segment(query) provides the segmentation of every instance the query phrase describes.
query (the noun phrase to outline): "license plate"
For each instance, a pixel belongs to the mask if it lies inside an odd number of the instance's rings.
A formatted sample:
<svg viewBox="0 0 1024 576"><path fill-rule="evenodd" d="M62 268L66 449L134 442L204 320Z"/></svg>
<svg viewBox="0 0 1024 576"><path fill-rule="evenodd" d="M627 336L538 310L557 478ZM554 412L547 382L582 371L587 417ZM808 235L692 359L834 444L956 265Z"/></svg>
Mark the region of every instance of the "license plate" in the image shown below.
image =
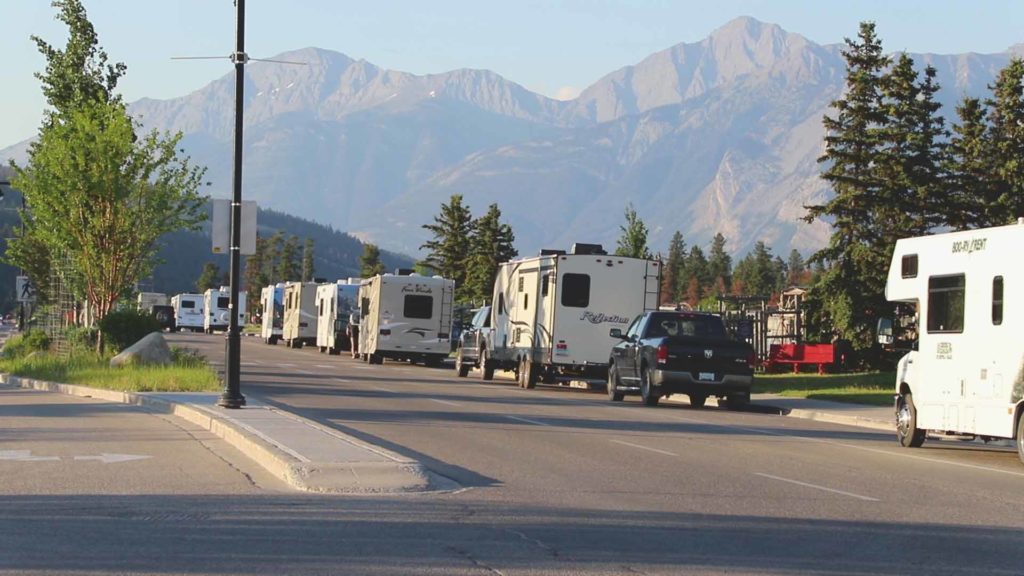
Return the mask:
<svg viewBox="0 0 1024 576"><path fill-rule="evenodd" d="M715 381L715 374L707 372L699 372L699 381Z"/></svg>

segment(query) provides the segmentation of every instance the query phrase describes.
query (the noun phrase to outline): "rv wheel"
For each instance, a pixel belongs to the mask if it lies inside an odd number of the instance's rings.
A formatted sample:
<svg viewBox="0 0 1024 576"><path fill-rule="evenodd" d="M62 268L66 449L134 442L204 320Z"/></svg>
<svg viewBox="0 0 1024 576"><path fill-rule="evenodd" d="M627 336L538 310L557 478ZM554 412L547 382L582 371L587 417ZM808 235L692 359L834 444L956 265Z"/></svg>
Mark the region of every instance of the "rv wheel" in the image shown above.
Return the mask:
<svg viewBox="0 0 1024 576"><path fill-rule="evenodd" d="M486 349L481 350L479 359L481 370L481 380L489 381L493 379L495 368L493 363L489 358L488 360Z"/></svg>
<svg viewBox="0 0 1024 576"><path fill-rule="evenodd" d="M535 388L537 381L537 365L524 357L520 369L520 380L522 388L531 389Z"/></svg>
<svg viewBox="0 0 1024 576"><path fill-rule="evenodd" d="M1020 414L1018 418L1016 441L1019 457L1022 463L1024 463L1024 414Z"/></svg>
<svg viewBox="0 0 1024 576"><path fill-rule="evenodd" d="M607 385L607 391L609 399L614 402L621 401L624 399L624 393L617 390L620 382L615 364L612 362L609 367Z"/></svg>
<svg viewBox="0 0 1024 576"><path fill-rule="evenodd" d="M916 427L916 407L914 406L911 392L900 395L897 401L897 437L901 446L908 447L919 447L924 443L926 432Z"/></svg>

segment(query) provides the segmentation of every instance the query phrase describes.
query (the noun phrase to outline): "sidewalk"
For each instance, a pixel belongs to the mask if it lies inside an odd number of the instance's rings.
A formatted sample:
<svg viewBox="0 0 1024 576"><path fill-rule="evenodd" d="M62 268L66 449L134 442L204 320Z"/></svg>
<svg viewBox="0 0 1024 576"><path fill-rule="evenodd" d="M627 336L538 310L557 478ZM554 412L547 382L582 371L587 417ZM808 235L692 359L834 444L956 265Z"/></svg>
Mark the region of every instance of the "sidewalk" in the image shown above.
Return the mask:
<svg viewBox="0 0 1024 576"><path fill-rule="evenodd" d="M47 382L0 374L0 383L147 407L154 411L178 416L219 436L273 474L298 490L325 493L366 494L379 493L440 492L457 490L461 487L450 479L431 473L418 462L359 440L301 417L251 399L245 408L232 410L216 406L219 393L129 393ZM893 408L867 406L785 397L767 394L754 394L752 402L757 411L777 413L785 416L886 431L894 430Z"/></svg>

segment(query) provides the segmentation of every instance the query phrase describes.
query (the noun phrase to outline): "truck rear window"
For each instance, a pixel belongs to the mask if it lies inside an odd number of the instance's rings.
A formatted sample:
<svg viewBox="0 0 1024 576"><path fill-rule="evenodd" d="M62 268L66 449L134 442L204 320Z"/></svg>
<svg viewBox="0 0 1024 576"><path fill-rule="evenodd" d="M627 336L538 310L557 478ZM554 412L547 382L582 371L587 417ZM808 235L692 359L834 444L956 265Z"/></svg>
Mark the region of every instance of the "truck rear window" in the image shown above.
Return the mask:
<svg viewBox="0 0 1024 576"><path fill-rule="evenodd" d="M647 337L667 337L671 339L678 339L695 338L717 340L728 339L728 335L720 318L712 316L682 315L657 315L652 317L647 329Z"/></svg>
<svg viewBox="0 0 1024 576"><path fill-rule="evenodd" d="M424 295L405 295L403 316L407 318L428 319L432 318L433 297Z"/></svg>
<svg viewBox="0 0 1024 576"><path fill-rule="evenodd" d="M566 273L562 279L562 285L561 304L566 307L573 307L584 308L589 305L590 287L591 281L590 276L586 274Z"/></svg>

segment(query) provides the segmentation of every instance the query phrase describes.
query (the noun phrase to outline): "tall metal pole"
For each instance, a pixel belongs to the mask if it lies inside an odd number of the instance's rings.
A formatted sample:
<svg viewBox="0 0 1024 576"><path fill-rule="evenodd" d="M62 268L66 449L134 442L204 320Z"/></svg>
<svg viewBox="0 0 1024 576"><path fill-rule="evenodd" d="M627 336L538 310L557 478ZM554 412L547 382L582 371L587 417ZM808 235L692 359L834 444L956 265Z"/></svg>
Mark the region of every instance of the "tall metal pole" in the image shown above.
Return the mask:
<svg viewBox="0 0 1024 576"><path fill-rule="evenodd" d="M233 197L231 207L230 280L230 315L226 340L226 351L225 388L217 404L226 408L241 408L246 402L240 391L240 351L239 298L242 183L243 129L243 106L244 66L247 60L247 56L244 51L244 34L245 0L236 0L236 50L232 56L236 74L235 91L234 169L233 176Z"/></svg>

